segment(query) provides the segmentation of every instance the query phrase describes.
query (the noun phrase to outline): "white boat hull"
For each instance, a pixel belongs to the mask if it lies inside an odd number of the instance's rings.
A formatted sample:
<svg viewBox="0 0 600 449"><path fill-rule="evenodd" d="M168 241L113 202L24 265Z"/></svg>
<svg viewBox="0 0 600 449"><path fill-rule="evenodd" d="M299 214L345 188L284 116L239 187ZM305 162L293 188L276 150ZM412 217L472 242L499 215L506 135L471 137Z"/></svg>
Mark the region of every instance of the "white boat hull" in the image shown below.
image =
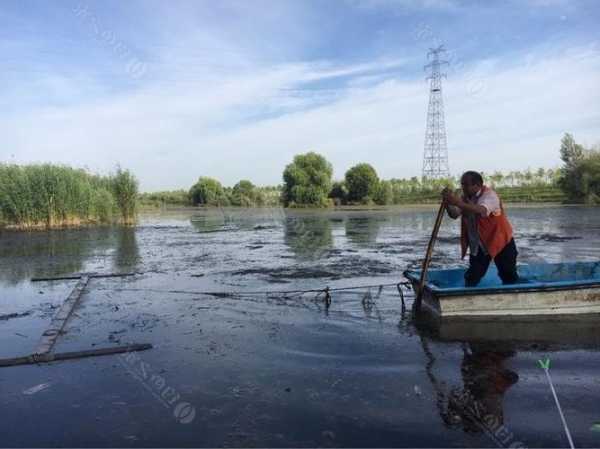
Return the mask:
<svg viewBox="0 0 600 449"><path fill-rule="evenodd" d="M454 317L525 316L555 315L600 314L600 287L537 291L504 292L496 293L482 293L467 295L445 296L439 296L426 288L423 295L423 306L433 313L442 317Z"/></svg>

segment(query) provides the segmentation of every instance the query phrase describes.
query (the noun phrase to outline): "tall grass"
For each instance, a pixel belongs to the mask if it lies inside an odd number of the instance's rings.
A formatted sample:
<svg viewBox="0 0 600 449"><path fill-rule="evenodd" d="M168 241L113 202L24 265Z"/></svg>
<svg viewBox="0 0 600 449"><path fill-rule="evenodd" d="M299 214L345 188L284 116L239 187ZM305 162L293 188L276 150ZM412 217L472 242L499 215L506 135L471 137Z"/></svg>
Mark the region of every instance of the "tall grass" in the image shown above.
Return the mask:
<svg viewBox="0 0 600 449"><path fill-rule="evenodd" d="M118 167L115 175L111 177L111 183L113 191L123 223L129 225L134 224L136 215L138 192L138 182L131 172Z"/></svg>
<svg viewBox="0 0 600 449"><path fill-rule="evenodd" d="M137 183L131 174L118 169L115 176L105 177L91 174L84 170L71 168L66 166L47 164L18 165L0 164L0 225L22 229L37 228L48 228L96 223L110 223L116 221L119 212L124 222L128 223L135 219L135 199L133 206L129 200L120 200L124 185L134 183L137 190Z"/></svg>

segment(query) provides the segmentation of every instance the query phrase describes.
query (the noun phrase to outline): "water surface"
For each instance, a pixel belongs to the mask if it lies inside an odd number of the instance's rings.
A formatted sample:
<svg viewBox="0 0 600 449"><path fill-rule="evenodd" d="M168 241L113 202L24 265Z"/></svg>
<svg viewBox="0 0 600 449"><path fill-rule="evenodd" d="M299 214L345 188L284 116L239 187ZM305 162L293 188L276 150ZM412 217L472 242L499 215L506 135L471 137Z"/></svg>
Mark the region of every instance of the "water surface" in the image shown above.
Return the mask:
<svg viewBox="0 0 600 449"><path fill-rule="evenodd" d="M130 357L108 356L36 366L0 368L2 446L473 446L564 446L568 444L547 380L537 360L550 357L552 378L577 447L600 446L600 433L590 430L600 419L600 334L597 320L456 324L433 329L403 313L397 287L376 287L400 281L402 270L419 267L435 217L434 208L392 208L375 210L285 211L278 209L231 209L144 214L137 228L94 228L45 232L0 234L0 358L30 353L58 307L77 281L30 282L31 277L64 275L81 272L136 272L135 277L92 279L56 348L57 352L149 341L155 348ZM600 260L600 209L577 207L510 207L521 263ZM458 223L446 218L435 251L433 267L459 266ZM329 309L322 294L277 294L282 291L333 288L374 284L371 288L333 292ZM204 292L265 292L251 296L221 297ZM413 296L405 291L409 306Z"/></svg>

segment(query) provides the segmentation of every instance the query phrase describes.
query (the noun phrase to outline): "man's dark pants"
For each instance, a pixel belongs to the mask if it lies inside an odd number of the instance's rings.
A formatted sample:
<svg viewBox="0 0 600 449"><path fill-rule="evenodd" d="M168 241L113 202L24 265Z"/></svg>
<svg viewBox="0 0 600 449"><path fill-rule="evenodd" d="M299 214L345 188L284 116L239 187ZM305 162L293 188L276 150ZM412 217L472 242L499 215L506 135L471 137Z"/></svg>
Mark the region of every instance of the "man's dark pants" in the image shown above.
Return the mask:
<svg viewBox="0 0 600 449"><path fill-rule="evenodd" d="M499 276L504 284L512 284L519 280L516 267L517 249L513 238L494 259L495 264L498 270ZM464 274L466 287L476 286L487 271L492 258L480 249L476 256L469 255L469 268Z"/></svg>

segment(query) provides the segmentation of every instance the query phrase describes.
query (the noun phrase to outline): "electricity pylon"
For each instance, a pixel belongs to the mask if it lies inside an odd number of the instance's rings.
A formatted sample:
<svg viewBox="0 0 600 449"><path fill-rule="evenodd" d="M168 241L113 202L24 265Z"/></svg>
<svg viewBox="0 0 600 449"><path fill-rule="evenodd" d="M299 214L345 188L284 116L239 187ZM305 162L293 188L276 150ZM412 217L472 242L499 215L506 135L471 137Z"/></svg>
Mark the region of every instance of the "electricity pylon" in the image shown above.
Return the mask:
<svg viewBox="0 0 600 449"><path fill-rule="evenodd" d="M440 67L448 62L440 59L440 53L446 52L443 45L436 48L430 48L427 57L431 58L431 62L425 66L425 70L431 69L431 73L427 78L430 82L430 94L427 117L422 174L423 177L436 179L449 177L449 172L448 157L442 91L442 78L447 75L441 72Z"/></svg>

